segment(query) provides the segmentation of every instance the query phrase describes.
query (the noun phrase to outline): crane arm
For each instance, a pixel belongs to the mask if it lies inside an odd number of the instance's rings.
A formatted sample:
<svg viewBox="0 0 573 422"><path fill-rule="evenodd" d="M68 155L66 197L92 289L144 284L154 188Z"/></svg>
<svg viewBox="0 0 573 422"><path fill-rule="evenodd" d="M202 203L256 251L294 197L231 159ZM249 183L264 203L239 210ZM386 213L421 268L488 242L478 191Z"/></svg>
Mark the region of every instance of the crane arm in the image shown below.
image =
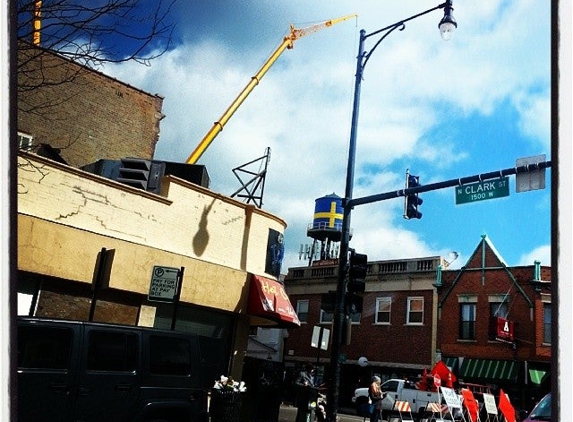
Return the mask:
<svg viewBox="0 0 573 422"><path fill-rule="evenodd" d="M247 85L235 99L219 119L215 122L211 128L187 159L186 164L195 164L217 135L220 133L227 122L256 86L285 49L292 49L294 46L294 41L302 37L351 18L358 15L349 15L323 22L303 29L295 29L292 24L289 35L285 36L282 42L266 61L255 75L251 79Z"/></svg>

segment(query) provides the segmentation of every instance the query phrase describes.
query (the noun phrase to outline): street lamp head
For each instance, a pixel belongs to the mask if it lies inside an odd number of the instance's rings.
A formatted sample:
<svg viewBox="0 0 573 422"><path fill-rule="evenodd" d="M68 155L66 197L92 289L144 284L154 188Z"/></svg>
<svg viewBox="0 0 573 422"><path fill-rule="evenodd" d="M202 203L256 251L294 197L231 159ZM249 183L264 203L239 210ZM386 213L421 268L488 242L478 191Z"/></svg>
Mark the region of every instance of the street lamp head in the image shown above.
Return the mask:
<svg viewBox="0 0 573 422"><path fill-rule="evenodd" d="M450 40L453 32L457 27L457 23L454 18L452 14L453 8L452 4L452 0L447 0L444 7L444 16L438 25L442 39L446 41Z"/></svg>

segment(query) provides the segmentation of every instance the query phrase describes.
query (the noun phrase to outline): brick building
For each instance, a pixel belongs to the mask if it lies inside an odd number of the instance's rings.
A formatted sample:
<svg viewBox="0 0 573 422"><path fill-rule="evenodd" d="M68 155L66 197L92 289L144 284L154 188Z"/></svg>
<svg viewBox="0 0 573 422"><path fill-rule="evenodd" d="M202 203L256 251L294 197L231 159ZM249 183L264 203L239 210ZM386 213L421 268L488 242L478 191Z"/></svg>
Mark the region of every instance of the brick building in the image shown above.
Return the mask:
<svg viewBox="0 0 573 422"><path fill-rule="evenodd" d="M417 377L424 368L431 368L435 361L437 296L434 285L438 267L448 265L443 258L435 256L426 258L369 262L362 304L362 312L351 316L350 341L342 347L343 362L341 368L340 395L340 406L349 406L355 386L367 386L372 375L379 374L383 380L398 377ZM315 327L331 328L332 314L323 310L328 292L336 290L339 270L335 260L315 262L315 266L290 268L285 280L285 286L301 322L301 326L294 330L289 329L289 335L286 343L284 360L289 368L295 368L305 362L315 363L320 358L322 372L330 360L330 347L319 356L318 349L310 346ZM358 361L362 356L368 359L368 366L361 366Z"/></svg>
<svg viewBox="0 0 573 422"><path fill-rule="evenodd" d="M485 235L466 264L459 270L449 270L447 261L440 257L369 262L361 314L352 315L350 342L342 347L340 390L340 406L348 406L355 386L367 386L372 374L379 374L383 380L392 377L417 378L425 368L430 370L439 359L451 367L460 382L487 384L496 392L499 387L511 395L512 401L518 408L531 408L531 397L540 398L550 387L551 333L551 268L534 263L530 266L508 267ZM336 289L338 274L336 260L316 261L313 266L290 268L284 284L300 318L301 327L289 330L284 359L288 368L296 368L304 362L320 362L320 372L324 371L330 360L330 351L319 351L310 345L315 327L331 329L332 315L324 311L326 294ZM497 332L497 316L507 323ZM367 357L368 365L360 366L359 357ZM505 333L505 327L510 327L511 335Z"/></svg>
<svg viewBox="0 0 573 422"><path fill-rule="evenodd" d="M508 267L485 234L466 264L459 270L443 271L435 284L439 294L438 348L441 352L443 360L451 365L460 380L473 383L489 384L510 394L517 405L521 403L527 408L532 404L531 397L540 398L550 389L551 333L551 267L543 267L537 262L530 266Z"/></svg>
<svg viewBox="0 0 573 422"><path fill-rule="evenodd" d="M21 42L18 51L18 128L21 146L36 152L47 149L58 152L64 162L74 167L81 167L101 159L118 159L135 156L140 158L151 159L154 155L156 144L159 139L160 122L163 117L162 110L163 98L157 94L153 95L64 58L54 52Z"/></svg>

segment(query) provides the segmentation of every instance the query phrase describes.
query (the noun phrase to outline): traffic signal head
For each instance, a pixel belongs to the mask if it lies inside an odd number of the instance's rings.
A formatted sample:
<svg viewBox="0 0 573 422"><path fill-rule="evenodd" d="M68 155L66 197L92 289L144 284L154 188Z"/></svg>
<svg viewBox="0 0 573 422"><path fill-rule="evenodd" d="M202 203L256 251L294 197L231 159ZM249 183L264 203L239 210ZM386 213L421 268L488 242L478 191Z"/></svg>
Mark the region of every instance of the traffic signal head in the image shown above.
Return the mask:
<svg viewBox="0 0 573 422"><path fill-rule="evenodd" d="M367 272L367 255L363 254L355 253L355 251L351 249L350 253L349 268L349 280L347 286L347 291L351 293L361 293L365 291L365 280Z"/></svg>
<svg viewBox="0 0 573 422"><path fill-rule="evenodd" d="M422 197L421 199L417 193L415 194L405 195L404 214L404 218L409 219L415 218L420 220L422 217L422 213L418 209L423 202ZM406 185L406 189L420 186L419 180L419 176L415 176L407 173Z"/></svg>
<svg viewBox="0 0 573 422"><path fill-rule="evenodd" d="M358 314L362 313L363 307L363 297L354 293L345 293L345 315L351 315Z"/></svg>

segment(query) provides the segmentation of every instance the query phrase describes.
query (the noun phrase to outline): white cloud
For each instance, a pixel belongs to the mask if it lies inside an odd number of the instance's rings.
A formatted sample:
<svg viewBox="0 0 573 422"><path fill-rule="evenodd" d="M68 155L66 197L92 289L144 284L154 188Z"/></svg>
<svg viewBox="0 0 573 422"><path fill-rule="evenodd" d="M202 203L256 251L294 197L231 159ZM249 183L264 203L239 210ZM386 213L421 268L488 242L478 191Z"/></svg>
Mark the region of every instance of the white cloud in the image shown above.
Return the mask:
<svg viewBox="0 0 573 422"><path fill-rule="evenodd" d="M199 161L208 168L214 190L228 195L240 187L231 170L262 155L268 146L271 151L263 208L284 218L289 225L286 236L287 250L283 271L298 260L298 245L311 242L306 236L306 224L312 220L315 199L334 192L343 197L351 116L358 28L374 29L424 10L416 0L380 5L379 1L354 2L338 0L329 2L304 1L256 3L256 21L210 22L212 33L192 34L193 22L188 23L185 42L152 62L150 68L128 63L105 69L116 77L142 89L165 96L160 137L155 158L183 162L279 43L288 23L311 22L358 12L358 23L349 20L296 41L294 50L285 51L225 126ZM360 107L357 150L355 198L403 186L403 175L391 166L395 161L417 158L430 166L427 181L471 159L469 146L453 139L448 130L429 139L428 135L440 122L445 125L460 115L490 115L503 100L515 104L522 132L547 146L549 142L549 6L531 0L455 3L458 28L450 42L442 42L436 28L442 12L436 12L406 24L405 31L397 31L380 45L365 69ZM427 256L450 250L444 245L428 245L419 231L424 225L410 225L406 231L394 224L401 216L401 201L388 201L353 211L354 247L364 249L375 259ZM276 39L269 39L270 27L276 29ZM377 38L368 39L366 49L372 48Z"/></svg>
<svg viewBox="0 0 573 422"><path fill-rule="evenodd" d="M538 247L531 251L527 253L522 255L517 265L533 265L535 261L539 261L544 266L551 266L551 245L544 245Z"/></svg>

